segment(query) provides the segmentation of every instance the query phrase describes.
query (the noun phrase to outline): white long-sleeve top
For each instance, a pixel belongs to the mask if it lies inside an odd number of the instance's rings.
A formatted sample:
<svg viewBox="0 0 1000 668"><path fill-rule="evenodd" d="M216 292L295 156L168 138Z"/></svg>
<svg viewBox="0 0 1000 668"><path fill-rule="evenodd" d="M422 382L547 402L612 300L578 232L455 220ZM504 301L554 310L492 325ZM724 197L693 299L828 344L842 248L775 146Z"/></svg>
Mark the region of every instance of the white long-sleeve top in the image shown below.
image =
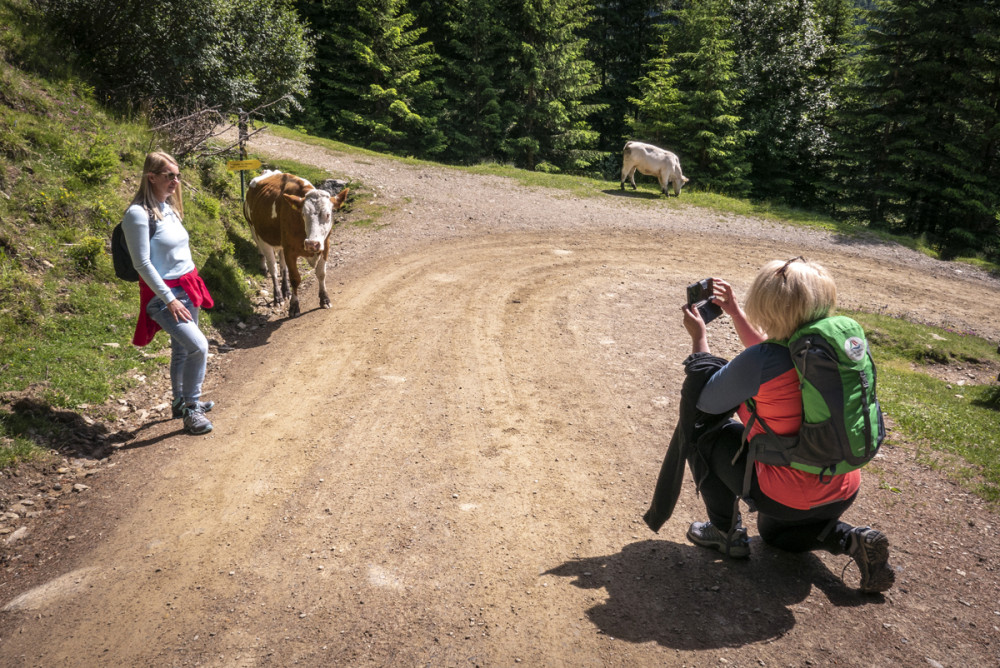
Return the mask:
<svg viewBox="0 0 1000 668"><path fill-rule="evenodd" d="M167 203L159 204L162 219L157 222L154 236L149 238L149 214L141 205L133 205L128 208L123 219L122 227L133 263L142 280L167 304L174 299L171 289L164 283L164 279L176 279L194 270L195 266L190 250L189 236L180 219Z"/></svg>

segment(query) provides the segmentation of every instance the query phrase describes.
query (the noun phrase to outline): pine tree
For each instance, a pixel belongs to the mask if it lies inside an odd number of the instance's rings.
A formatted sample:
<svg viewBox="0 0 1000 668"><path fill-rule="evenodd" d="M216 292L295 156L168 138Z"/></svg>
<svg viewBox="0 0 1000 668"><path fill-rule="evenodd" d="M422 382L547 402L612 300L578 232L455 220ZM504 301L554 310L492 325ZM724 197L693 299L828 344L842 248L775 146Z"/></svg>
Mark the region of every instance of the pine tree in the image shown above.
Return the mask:
<svg viewBox="0 0 1000 668"><path fill-rule="evenodd" d="M850 155L856 164L855 178L845 180L845 189L865 204L865 212L871 223L925 236L949 255L966 252L996 254L1000 248L1000 146L1000 10L999 0L903 0L881 4L873 13L866 35L869 46L856 107L845 119L855 139Z"/></svg>
<svg viewBox="0 0 1000 668"><path fill-rule="evenodd" d="M588 117L602 110L602 106L584 102L598 87L593 64L584 57L586 41L581 35L589 20L587 13L590 7L586 0L526 0L504 17L507 30L521 39L515 47L504 104L514 115L507 119L510 128L502 144L503 151L519 165L529 169L583 171L599 156L595 148L597 133L589 126Z"/></svg>
<svg viewBox="0 0 1000 668"><path fill-rule="evenodd" d="M435 47L443 62L439 78L441 91L446 101L439 117L439 126L447 137L448 149L442 157L454 162L467 163L500 159L500 145L503 137L505 113L503 103L512 38L500 20L503 4L487 0L450 0L446 3L427 3L429 21L431 13L437 22Z"/></svg>
<svg viewBox="0 0 1000 668"><path fill-rule="evenodd" d="M436 83L425 75L425 71L433 66L437 57L430 43L422 39L425 30L415 26L415 16L406 10L405 0L322 0L318 2L299 0L300 12L311 20L318 35L318 52L308 119L324 134L376 150L425 156L435 156L445 148L444 137L436 125L439 104Z"/></svg>
<svg viewBox="0 0 1000 668"><path fill-rule="evenodd" d="M831 44L823 29L823 22L811 0L730 0L734 26L734 49L737 56L736 66L743 89L743 128L751 132L747 147L755 195L776 198L787 202L806 203L818 201L817 183L822 180L833 147L829 125L830 115L839 103L834 96L836 88L828 76L835 64Z"/></svg>
<svg viewBox="0 0 1000 668"><path fill-rule="evenodd" d="M698 187L736 194L743 194L748 187L744 150L747 133L740 128L740 102L733 67L735 59L731 41L726 37L731 28L721 0L694 0L684 9L673 12L664 36L659 57L652 60L649 73L639 81L641 97L633 99L639 110L637 118L629 123L635 137L677 152L686 173Z"/></svg>
<svg viewBox="0 0 1000 668"><path fill-rule="evenodd" d="M819 25L827 46L816 62L815 75L825 82L830 92L830 104L825 106L823 117L818 121L827 131L830 142L826 150L818 156L819 166L813 176L817 200L827 211L836 214L845 202L839 176L847 169L853 168L843 161L845 137L841 127L841 116L851 105L858 81L861 49L861 25L864 15L859 9L859 0L814 0Z"/></svg>
<svg viewBox="0 0 1000 668"><path fill-rule="evenodd" d="M592 124L600 136L599 148L606 151L614 151L617 156L628 137L629 129L626 118L635 118L637 111L632 100L639 97L638 80L645 74L649 63L656 55L660 42L664 15L659 8L663 3L658 0L610 0L603 2L596 2L592 12L593 19L585 33L588 40L586 55L596 66L600 87L587 101L606 106L606 111L593 117Z"/></svg>

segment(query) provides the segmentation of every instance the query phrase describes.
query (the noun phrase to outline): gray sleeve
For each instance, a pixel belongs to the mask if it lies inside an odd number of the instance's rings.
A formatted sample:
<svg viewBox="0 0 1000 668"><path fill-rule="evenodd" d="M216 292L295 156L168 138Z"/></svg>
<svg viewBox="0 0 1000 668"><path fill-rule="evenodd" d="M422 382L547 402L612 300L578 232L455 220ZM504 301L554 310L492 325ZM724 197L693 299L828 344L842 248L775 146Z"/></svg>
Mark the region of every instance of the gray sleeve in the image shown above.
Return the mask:
<svg viewBox="0 0 1000 668"><path fill-rule="evenodd" d="M705 385L698 399L697 408L705 413L718 414L732 409L758 393L761 385L762 374L765 364L765 352L762 345L759 344L746 349L714 374Z"/></svg>
<svg viewBox="0 0 1000 668"><path fill-rule="evenodd" d="M137 204L129 207L125 214L122 224L122 228L133 264L142 279L164 303L168 303L174 299L172 291L164 282L160 274L154 266L151 260L149 228L149 214Z"/></svg>

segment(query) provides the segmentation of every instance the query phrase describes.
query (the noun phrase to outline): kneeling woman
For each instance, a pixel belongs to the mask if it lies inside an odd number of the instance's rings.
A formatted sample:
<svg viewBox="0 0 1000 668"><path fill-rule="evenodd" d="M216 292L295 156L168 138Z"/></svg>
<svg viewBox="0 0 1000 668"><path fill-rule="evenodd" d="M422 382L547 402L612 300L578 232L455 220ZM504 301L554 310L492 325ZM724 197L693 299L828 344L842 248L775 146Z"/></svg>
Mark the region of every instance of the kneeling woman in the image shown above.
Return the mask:
<svg viewBox="0 0 1000 668"><path fill-rule="evenodd" d="M823 266L797 258L786 262L773 261L763 267L754 280L747 297L746 312L737 304L731 286L721 279L714 279L715 302L730 316L745 350L710 376L697 399L697 410L712 414L725 414L737 405L739 417L746 423L751 416L745 402L752 399L759 416L780 436L796 436L802 423L802 401L798 377L787 346L766 343L768 338L786 339L802 325L830 315L836 303L836 286ZM894 572L888 563L888 538L880 531L866 527L855 527L839 519L856 499L860 485L860 470L824 477L792 468L754 462L749 494L758 512L757 527L765 543L793 553L815 550L851 555L861 571L861 591L872 593L888 590L894 582ZM745 424L729 419L712 439L701 439L689 461L707 510L708 522L693 522L686 535L691 542L737 558L750 556L747 535L735 514L734 498L742 493L747 460L746 448L741 448ZM684 306L684 325L692 339L694 354L709 353L705 324L696 309ZM763 430L756 420L749 436L750 440Z"/></svg>
<svg viewBox="0 0 1000 668"><path fill-rule="evenodd" d="M214 402L200 402L208 355L208 342L198 325L199 308L212 308L213 301L193 262L187 232L182 223L183 211L179 169L176 161L168 154L156 152L146 156L138 190L124 216L122 227L133 263L140 277L140 312L133 340L136 346L146 346L161 328L171 337L170 375L173 395L172 417L182 417L186 431L193 434L209 433L214 427L204 414L212 409Z"/></svg>

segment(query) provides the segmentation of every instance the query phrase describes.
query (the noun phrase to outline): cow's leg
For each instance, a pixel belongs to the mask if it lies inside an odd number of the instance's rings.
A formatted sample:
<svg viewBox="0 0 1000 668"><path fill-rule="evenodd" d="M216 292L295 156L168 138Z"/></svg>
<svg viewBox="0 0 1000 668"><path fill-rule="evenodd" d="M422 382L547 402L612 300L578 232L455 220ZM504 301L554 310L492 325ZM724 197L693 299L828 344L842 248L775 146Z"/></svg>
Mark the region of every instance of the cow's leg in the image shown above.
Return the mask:
<svg viewBox="0 0 1000 668"><path fill-rule="evenodd" d="M289 305L288 316L292 318L297 316L301 313L297 291L301 282L301 276L298 269L297 258L286 251L284 257L291 286L291 295Z"/></svg>
<svg viewBox="0 0 1000 668"><path fill-rule="evenodd" d="M277 306L284 301L285 295L279 288L279 277L276 265L275 248L277 249L283 267L283 254L280 247L273 247L258 238L254 235L265 269L272 279L273 299L273 305Z"/></svg>
<svg viewBox="0 0 1000 668"><path fill-rule="evenodd" d="M635 181L635 174L637 170L637 167L632 167L628 177L633 190L636 190L637 188Z"/></svg>
<svg viewBox="0 0 1000 668"><path fill-rule="evenodd" d="M669 179L665 178L661 172L657 176L660 187L661 188L661 192L669 197Z"/></svg>
<svg viewBox="0 0 1000 668"><path fill-rule="evenodd" d="M623 163L621 172L620 187L621 191L625 189L625 183L629 176L630 171L627 161Z"/></svg>
<svg viewBox="0 0 1000 668"><path fill-rule="evenodd" d="M323 253L317 254L314 264L314 268L319 286L319 303L321 308L327 309L331 308L331 303L326 288L326 272L328 249L328 244Z"/></svg>
<svg viewBox="0 0 1000 668"><path fill-rule="evenodd" d="M277 255L280 263L281 279L281 288L282 302L290 297L291 293L289 278L288 266L286 261L285 254L282 252Z"/></svg>

